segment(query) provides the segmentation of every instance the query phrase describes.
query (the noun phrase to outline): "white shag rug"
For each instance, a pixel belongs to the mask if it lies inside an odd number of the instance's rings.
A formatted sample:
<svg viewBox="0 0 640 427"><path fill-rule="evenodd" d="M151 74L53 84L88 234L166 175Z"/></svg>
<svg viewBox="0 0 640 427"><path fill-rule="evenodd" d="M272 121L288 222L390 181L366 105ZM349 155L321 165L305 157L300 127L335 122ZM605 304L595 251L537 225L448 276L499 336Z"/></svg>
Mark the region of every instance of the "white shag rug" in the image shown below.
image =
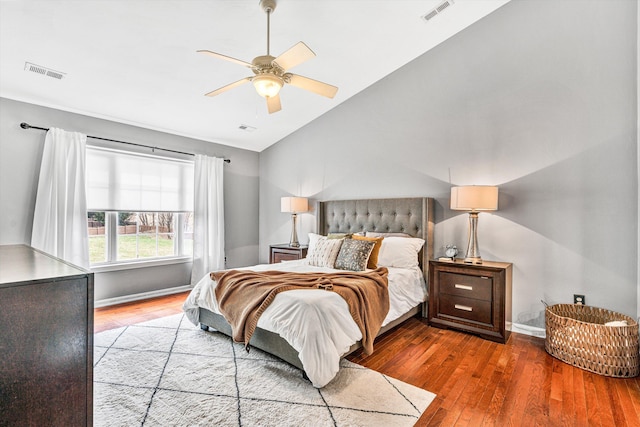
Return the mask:
<svg viewBox="0 0 640 427"><path fill-rule="evenodd" d="M94 334L94 426L101 426L339 426L413 426L436 396L429 392L344 360L336 378L322 389L317 389L302 377L302 371L255 348L247 353L242 345L233 343L229 337L216 332L206 332L192 324L181 314Z"/></svg>

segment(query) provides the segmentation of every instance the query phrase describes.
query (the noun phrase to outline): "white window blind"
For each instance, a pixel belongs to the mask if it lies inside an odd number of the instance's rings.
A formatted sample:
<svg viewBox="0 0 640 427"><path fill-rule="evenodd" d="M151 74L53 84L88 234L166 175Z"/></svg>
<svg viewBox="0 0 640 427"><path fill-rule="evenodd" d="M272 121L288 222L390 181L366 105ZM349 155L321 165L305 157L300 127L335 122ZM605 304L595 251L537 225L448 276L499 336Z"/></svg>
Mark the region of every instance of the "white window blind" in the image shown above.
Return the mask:
<svg viewBox="0 0 640 427"><path fill-rule="evenodd" d="M95 147L87 147L86 155L87 177L87 208L92 211L173 212L182 212L193 211L193 199L194 167L193 162L156 156L133 153Z"/></svg>

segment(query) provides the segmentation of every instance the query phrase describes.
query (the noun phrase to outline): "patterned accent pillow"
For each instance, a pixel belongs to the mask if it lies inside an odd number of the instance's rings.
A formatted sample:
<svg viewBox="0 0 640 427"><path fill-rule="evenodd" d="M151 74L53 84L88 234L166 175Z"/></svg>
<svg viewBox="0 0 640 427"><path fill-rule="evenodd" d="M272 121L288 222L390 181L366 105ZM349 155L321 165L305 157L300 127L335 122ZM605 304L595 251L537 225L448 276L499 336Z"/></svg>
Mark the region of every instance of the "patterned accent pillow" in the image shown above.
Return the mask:
<svg viewBox="0 0 640 427"><path fill-rule="evenodd" d="M362 240L346 239L343 243L335 263L335 268L338 269L356 271L362 271L366 269L367 263L370 255L375 245L375 242Z"/></svg>
<svg viewBox="0 0 640 427"><path fill-rule="evenodd" d="M318 240L322 240L327 238L324 236L314 233L308 233L309 240L308 245L308 255L312 254L315 250L315 246L318 241Z"/></svg>
<svg viewBox="0 0 640 427"><path fill-rule="evenodd" d="M383 242L384 237L368 237L356 235L355 234L351 237L355 240L371 241L375 243L375 244L367 262L367 268L371 269L375 269L377 268L379 252L382 245L382 240Z"/></svg>
<svg viewBox="0 0 640 427"><path fill-rule="evenodd" d="M313 252L307 254L307 260L308 264L313 266L334 268L334 265L343 241L342 239L325 239L319 239L315 244Z"/></svg>

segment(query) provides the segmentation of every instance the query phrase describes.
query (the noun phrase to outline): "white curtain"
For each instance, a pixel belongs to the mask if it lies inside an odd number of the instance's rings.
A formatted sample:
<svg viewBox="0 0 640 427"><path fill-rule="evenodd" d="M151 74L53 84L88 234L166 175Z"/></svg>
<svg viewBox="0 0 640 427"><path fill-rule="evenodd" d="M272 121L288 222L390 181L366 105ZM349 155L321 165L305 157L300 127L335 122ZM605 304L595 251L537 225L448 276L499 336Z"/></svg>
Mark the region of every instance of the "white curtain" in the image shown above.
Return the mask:
<svg viewBox="0 0 640 427"><path fill-rule="evenodd" d="M89 269L89 256L85 183L86 135L75 132L67 132L61 129L51 128L46 135L36 198L31 245L35 248L84 268Z"/></svg>
<svg viewBox="0 0 640 427"><path fill-rule="evenodd" d="M224 269L225 265L224 240L224 212L223 189L223 176L224 158L214 158L203 155L196 155L194 169L194 225L193 248L193 263L191 283L195 284L206 274L212 271Z"/></svg>

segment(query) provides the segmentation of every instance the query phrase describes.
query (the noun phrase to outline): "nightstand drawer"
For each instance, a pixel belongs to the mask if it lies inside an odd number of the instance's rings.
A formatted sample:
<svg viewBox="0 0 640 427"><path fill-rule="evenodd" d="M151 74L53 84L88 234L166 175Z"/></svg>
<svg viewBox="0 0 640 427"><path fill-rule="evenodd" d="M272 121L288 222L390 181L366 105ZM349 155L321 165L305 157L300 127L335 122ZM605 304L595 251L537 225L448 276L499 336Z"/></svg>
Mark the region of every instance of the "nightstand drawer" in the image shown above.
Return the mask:
<svg viewBox="0 0 640 427"><path fill-rule="evenodd" d="M270 245L270 252L269 263L278 263L283 261L296 260L300 259L305 258L307 254L308 246L304 245L296 247L289 246L288 244L280 244L276 245Z"/></svg>
<svg viewBox="0 0 640 427"><path fill-rule="evenodd" d="M452 273L448 272L439 272L440 288L439 293L459 296L467 298L471 298L490 302L492 298L493 283L491 278L487 276L478 276Z"/></svg>
<svg viewBox="0 0 640 427"><path fill-rule="evenodd" d="M467 320L488 324L492 324L492 315L491 311L492 305L491 301L485 301L457 296L442 294L439 301L439 315L444 315Z"/></svg>
<svg viewBox="0 0 640 427"><path fill-rule="evenodd" d="M274 251L272 255L273 259L272 258L272 263L279 263L283 261L296 260L300 259L300 253L298 252L276 252Z"/></svg>

